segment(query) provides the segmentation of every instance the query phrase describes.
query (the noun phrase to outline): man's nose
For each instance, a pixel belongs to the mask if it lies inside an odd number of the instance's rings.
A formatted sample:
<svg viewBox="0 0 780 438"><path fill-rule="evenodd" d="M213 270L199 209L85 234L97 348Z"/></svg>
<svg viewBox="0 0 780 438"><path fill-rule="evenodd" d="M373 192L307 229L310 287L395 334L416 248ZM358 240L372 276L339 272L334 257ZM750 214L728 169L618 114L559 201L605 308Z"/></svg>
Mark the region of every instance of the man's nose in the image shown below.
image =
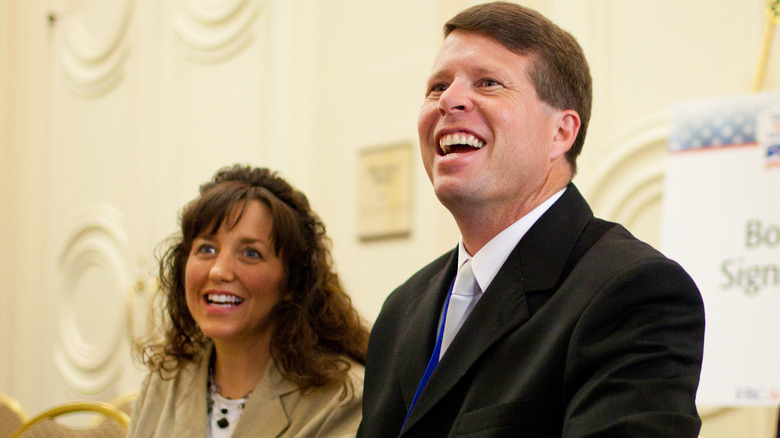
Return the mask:
<svg viewBox="0 0 780 438"><path fill-rule="evenodd" d="M471 94L472 90L462 81L456 80L443 91L439 98L439 111L442 116L463 111L469 111L474 107Z"/></svg>

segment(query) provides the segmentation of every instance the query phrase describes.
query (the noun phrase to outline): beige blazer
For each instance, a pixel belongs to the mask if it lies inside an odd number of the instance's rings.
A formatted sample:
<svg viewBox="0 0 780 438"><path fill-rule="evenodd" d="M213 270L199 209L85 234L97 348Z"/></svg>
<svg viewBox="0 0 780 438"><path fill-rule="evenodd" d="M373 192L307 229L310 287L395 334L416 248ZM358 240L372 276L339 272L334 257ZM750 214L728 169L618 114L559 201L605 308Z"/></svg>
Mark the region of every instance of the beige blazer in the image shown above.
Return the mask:
<svg viewBox="0 0 780 438"><path fill-rule="evenodd" d="M341 400L342 386L333 386L319 390L308 396L303 396L295 384L282 376L273 360L269 362L264 376L250 395L233 435L239 437L354 437L361 420L361 409L364 367L347 358L351 365L349 375L354 391ZM164 380L156 373L150 373L144 380L135 403L127 437L205 437L207 428L206 397L209 359L211 348L207 348L200 359L182 368L173 379Z"/></svg>

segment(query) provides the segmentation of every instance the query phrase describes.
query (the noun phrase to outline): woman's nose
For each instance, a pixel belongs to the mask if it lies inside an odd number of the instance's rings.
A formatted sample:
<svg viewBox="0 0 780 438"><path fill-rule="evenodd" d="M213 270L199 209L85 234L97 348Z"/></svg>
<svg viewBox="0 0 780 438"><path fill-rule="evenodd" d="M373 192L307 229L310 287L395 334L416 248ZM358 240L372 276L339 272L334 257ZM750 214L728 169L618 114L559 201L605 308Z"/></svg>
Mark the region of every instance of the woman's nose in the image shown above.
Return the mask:
<svg viewBox="0 0 780 438"><path fill-rule="evenodd" d="M209 278L215 282L227 282L231 281L236 277L233 268L233 258L225 253L220 253L216 258L209 273Z"/></svg>

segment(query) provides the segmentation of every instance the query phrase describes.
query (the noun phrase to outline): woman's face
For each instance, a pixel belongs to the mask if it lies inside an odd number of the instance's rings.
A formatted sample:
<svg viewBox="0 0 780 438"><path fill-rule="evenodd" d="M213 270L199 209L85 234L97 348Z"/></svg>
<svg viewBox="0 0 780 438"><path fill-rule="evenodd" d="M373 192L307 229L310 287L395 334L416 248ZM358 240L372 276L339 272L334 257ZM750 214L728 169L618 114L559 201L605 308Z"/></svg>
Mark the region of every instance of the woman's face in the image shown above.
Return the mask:
<svg viewBox="0 0 780 438"><path fill-rule="evenodd" d="M272 218L267 207L259 201L248 201L241 220L230 230L225 224L232 224L241 207L237 206L214 235L201 234L194 239L185 269L185 286L188 309L203 333L217 343L238 341L251 344L270 340L271 328L269 317L271 309L283 298L286 281L286 274L282 261L275 253L271 240Z"/></svg>

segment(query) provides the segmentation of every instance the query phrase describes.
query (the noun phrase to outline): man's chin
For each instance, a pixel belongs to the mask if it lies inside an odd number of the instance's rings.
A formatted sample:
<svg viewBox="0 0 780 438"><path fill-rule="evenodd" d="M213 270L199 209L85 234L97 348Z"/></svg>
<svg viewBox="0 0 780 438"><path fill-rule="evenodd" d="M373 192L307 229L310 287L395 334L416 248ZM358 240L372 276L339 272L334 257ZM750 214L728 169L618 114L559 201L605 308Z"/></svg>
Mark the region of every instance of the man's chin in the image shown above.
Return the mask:
<svg viewBox="0 0 780 438"><path fill-rule="evenodd" d="M442 204L450 210L454 207L469 204L482 197L472 186L461 179L453 178L442 178L434 181L434 193Z"/></svg>

